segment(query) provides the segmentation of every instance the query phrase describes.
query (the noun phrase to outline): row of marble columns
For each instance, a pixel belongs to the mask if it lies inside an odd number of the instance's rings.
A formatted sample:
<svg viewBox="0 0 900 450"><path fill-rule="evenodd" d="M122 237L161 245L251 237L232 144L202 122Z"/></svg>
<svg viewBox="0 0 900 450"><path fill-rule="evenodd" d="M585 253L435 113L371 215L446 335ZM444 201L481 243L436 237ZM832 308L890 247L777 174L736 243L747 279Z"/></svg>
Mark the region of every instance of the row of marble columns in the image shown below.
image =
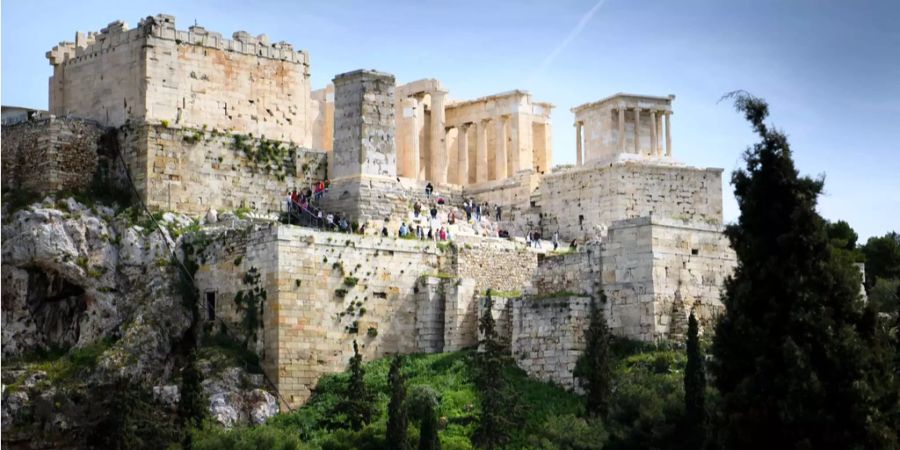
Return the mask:
<svg viewBox="0 0 900 450"><path fill-rule="evenodd" d="M665 156L670 158L672 153L670 111L649 110L651 125L650 129L651 149L649 155L659 157L663 156L662 144L659 138L662 134L663 120L665 129ZM581 165L587 160L586 150L584 142L584 122L576 122L576 165ZM618 112L618 133L617 148L620 153L626 153L625 116L625 107L612 110ZM640 124L641 108L632 108L634 115L634 131L633 154L640 154Z"/></svg>
<svg viewBox="0 0 900 450"><path fill-rule="evenodd" d="M474 181L477 183L489 181L489 157L492 151L494 158L494 168L492 180L502 179L508 177L507 160L509 151L508 144L507 127L509 120L509 116L502 116L492 119L486 119L473 122L467 122L459 125L448 127L446 131L457 128L457 177L453 182L462 185L469 184L470 175L468 129L474 125L476 131L476 147L474 167L475 174ZM492 124L495 128L495 145L494 149L488 149L488 128ZM450 153L445 151L444 155Z"/></svg>

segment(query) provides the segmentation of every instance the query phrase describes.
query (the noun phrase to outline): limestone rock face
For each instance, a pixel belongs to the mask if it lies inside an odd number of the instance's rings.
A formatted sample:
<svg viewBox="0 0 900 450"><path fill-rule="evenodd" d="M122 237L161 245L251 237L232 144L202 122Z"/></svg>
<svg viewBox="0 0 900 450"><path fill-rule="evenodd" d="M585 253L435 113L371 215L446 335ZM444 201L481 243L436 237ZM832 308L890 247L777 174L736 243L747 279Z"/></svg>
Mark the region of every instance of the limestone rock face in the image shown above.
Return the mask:
<svg viewBox="0 0 900 450"><path fill-rule="evenodd" d="M238 367L229 367L222 369L217 369L217 361L209 359L199 361L200 368L204 376L202 387L209 401L209 408L212 418L227 427L245 424L260 424L278 412L278 402L275 396L265 390L265 381L262 374L252 374Z"/></svg>
<svg viewBox="0 0 900 450"><path fill-rule="evenodd" d="M2 334L3 373L2 424L4 446L23 444L25 449L76 445L100 419L109 401L108 388L122 382L152 390L161 413L177 412L179 349L191 325L192 311L183 304L179 273L170 253L181 243L172 235L196 222L186 216L168 213L158 219L161 231L147 223L137 224L125 214L116 215L111 208L83 205L72 199L48 199L11 213L4 204L2 231ZM210 413L224 425L260 423L278 411L278 402L265 389L264 379L219 360L204 367L204 389L210 401ZM28 363L37 354L58 355L47 361L53 372L41 370L45 365ZM80 362L74 362L74 354L82 355Z"/></svg>
<svg viewBox="0 0 900 450"><path fill-rule="evenodd" d="M173 337L182 335L190 324L190 312L182 306L175 284L178 278L170 262L168 246L175 245L167 231L148 233L141 227L127 223L125 219L112 217L110 209L89 208L71 199L55 201L49 198L31 207L15 212L2 227L3 286L2 351L4 357L16 357L31 352L60 348L80 348L108 339L118 341L100 357L99 367L112 376L152 378L164 375ZM189 219L172 217L169 222Z"/></svg>

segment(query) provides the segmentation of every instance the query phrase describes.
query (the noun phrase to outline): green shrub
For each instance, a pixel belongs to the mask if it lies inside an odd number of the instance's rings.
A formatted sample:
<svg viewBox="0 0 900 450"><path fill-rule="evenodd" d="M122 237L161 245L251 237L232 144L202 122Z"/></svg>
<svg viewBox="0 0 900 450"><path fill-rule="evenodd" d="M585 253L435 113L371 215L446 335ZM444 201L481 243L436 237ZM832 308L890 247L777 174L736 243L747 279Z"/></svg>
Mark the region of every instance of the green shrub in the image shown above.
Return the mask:
<svg viewBox="0 0 900 450"><path fill-rule="evenodd" d="M557 416L550 416L544 423L540 430L530 438L530 448L541 450L599 450L603 449L608 438L604 425L600 419L584 419L571 414Z"/></svg>
<svg viewBox="0 0 900 450"><path fill-rule="evenodd" d="M288 429L266 425L254 427L243 427L227 430L212 426L208 426L201 430L192 431L193 444L193 450L301 450L313 448L302 443L296 433Z"/></svg>

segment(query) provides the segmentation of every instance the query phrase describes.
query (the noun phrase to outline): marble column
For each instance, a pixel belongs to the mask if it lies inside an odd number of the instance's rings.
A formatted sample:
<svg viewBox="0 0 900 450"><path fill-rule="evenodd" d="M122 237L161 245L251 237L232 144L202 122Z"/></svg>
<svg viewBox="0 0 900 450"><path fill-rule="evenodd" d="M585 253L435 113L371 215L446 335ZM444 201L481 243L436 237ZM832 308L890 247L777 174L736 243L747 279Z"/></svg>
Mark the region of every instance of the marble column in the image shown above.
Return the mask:
<svg viewBox="0 0 900 450"><path fill-rule="evenodd" d="M582 153L583 149L582 136L582 122L575 122L576 134L576 165L580 167L583 163L583 158Z"/></svg>
<svg viewBox="0 0 900 450"><path fill-rule="evenodd" d="M435 91L431 93L431 139L429 152L431 164L431 172L432 182L439 185L447 183L448 163L447 153L445 143L444 106L444 99L446 92L440 91Z"/></svg>
<svg viewBox="0 0 900 450"><path fill-rule="evenodd" d="M533 122L530 114L516 113L511 116L509 122L510 143L508 153L508 175L511 176L521 170L529 170L534 168L534 164Z"/></svg>
<svg viewBox="0 0 900 450"><path fill-rule="evenodd" d="M666 151L666 157L672 157L671 129L671 125L670 120L671 112L665 112L665 129Z"/></svg>
<svg viewBox="0 0 900 450"><path fill-rule="evenodd" d="M486 121L480 120L476 124L476 142L477 146L476 151L476 162L475 166L476 182L480 183L488 180L488 158Z"/></svg>
<svg viewBox="0 0 900 450"><path fill-rule="evenodd" d="M625 148L625 111L624 107L619 107L618 110L618 145L617 145L619 152L624 152Z"/></svg>
<svg viewBox="0 0 900 450"><path fill-rule="evenodd" d="M507 177L507 141L506 124L507 120L505 116L499 116L494 120L495 124L495 180L503 179Z"/></svg>
<svg viewBox="0 0 900 450"><path fill-rule="evenodd" d="M653 153L657 156L662 156L662 116L665 112L661 112L661 113L657 118L656 124L657 134L657 145Z"/></svg>
<svg viewBox="0 0 900 450"><path fill-rule="evenodd" d="M468 133L469 123L464 123L457 127L458 133L457 141L458 145L457 170L457 184L462 185L467 185L469 180L468 151Z"/></svg>
<svg viewBox="0 0 900 450"><path fill-rule="evenodd" d="M657 115L655 110L651 110L650 113L651 142L649 154L651 156L655 154L657 147L658 136L657 135Z"/></svg>
<svg viewBox="0 0 900 450"><path fill-rule="evenodd" d="M634 154L640 154L640 108L636 107L634 111L635 115L634 141Z"/></svg>

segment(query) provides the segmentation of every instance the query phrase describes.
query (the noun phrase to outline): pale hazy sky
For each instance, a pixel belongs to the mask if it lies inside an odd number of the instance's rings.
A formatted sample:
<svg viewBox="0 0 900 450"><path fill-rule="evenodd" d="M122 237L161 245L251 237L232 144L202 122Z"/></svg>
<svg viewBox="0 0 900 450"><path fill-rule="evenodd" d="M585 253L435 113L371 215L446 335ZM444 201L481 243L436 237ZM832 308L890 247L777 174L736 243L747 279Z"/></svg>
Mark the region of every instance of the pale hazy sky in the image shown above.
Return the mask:
<svg viewBox="0 0 900 450"><path fill-rule="evenodd" d="M394 73L400 83L423 78L440 78L454 99L467 99L518 88L530 90L536 100L554 103L553 123L554 164L574 162L574 131L571 107L619 92L659 95L676 94L672 127L674 157L690 165L725 168L725 219L734 221L738 211L728 182L731 170L739 166L742 151L755 140L747 125L728 103L716 104L723 93L741 88L770 101L772 122L788 133L802 174L826 174L826 193L820 200L820 211L828 220L846 219L864 239L900 227L900 1L763 0L759 1L694 0L514 1L324 1L69 1L5 0L2 6L2 104L47 108L47 79L52 72L43 54L59 41L73 40L75 31L97 30L119 18L133 27L141 17L162 13L175 15L178 29L197 23L226 36L237 30L268 34L272 41L284 40L310 52L313 88L322 87L336 74L361 67Z"/></svg>

